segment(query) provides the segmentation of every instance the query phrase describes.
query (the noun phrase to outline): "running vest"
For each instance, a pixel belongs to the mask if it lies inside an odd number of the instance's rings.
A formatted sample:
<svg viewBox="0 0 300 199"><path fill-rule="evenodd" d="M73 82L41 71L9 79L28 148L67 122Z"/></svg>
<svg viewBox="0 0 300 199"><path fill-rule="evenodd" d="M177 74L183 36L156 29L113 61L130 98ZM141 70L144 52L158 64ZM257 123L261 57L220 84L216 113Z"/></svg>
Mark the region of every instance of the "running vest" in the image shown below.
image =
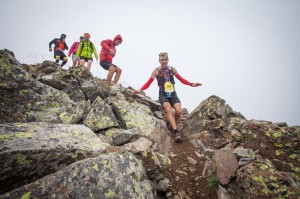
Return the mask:
<svg viewBox="0 0 300 199"><path fill-rule="evenodd" d="M81 41L79 45L81 45L82 48L81 49L82 51L84 47L88 46L89 45L85 45L84 41ZM91 50L92 54L94 52L93 45L93 44L90 40L90 45L89 46ZM86 43L87 43L87 42L86 41Z"/></svg>
<svg viewBox="0 0 300 199"><path fill-rule="evenodd" d="M65 43L63 41L59 40L57 40L55 46L55 50L64 50L65 48Z"/></svg>
<svg viewBox="0 0 300 199"><path fill-rule="evenodd" d="M159 88L160 86L160 91L167 93L168 97L172 94L171 93L175 91L174 84L175 84L174 75L172 67L167 66L169 67L165 68L157 68L158 72L158 76L156 76L158 84Z"/></svg>

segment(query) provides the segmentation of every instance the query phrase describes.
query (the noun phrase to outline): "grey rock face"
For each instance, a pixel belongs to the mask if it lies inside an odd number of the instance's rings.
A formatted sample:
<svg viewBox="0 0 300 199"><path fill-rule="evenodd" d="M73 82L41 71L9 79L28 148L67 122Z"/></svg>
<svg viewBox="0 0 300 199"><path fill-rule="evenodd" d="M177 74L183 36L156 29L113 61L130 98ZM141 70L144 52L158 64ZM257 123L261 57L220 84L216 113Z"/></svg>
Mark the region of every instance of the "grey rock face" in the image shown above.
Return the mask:
<svg viewBox="0 0 300 199"><path fill-rule="evenodd" d="M118 154L102 155L95 158L91 158L79 161L76 162L66 168L45 177L37 181L3 195L0 198L19 198L23 197L32 198L54 198L103 198L145 198L150 199L154 198L153 189L150 182L147 178L145 170L140 161L139 161L130 153L124 153L122 154Z"/></svg>
<svg viewBox="0 0 300 199"><path fill-rule="evenodd" d="M90 157L95 157L105 152L106 147L110 144L102 142L89 128L82 125L68 125L60 124L38 123L12 123L8 124L0 124L0 189L2 193L6 191L20 186L33 181L58 170L64 168L70 164L79 160Z"/></svg>
<svg viewBox="0 0 300 199"><path fill-rule="evenodd" d="M98 97L97 98L92 105L92 108L85 118L84 117L83 123L87 126L94 131L96 131L111 128L118 127L119 125L111 108L102 98Z"/></svg>
<svg viewBox="0 0 300 199"><path fill-rule="evenodd" d="M74 104L67 94L37 81L30 76L22 67L14 57L12 53L6 50L0 50L0 93L1 91L0 99L1 103L0 104L0 123L17 122L37 122L41 121L57 123L70 123L79 121L82 116L82 112L78 108L79 104Z"/></svg>
<svg viewBox="0 0 300 199"><path fill-rule="evenodd" d="M231 178L231 177L235 176L235 172L238 168L238 163L236 158L234 154L229 152L218 150L216 150L215 153L214 159L215 159L217 170L217 175L219 180L222 185L224 185L228 184Z"/></svg>

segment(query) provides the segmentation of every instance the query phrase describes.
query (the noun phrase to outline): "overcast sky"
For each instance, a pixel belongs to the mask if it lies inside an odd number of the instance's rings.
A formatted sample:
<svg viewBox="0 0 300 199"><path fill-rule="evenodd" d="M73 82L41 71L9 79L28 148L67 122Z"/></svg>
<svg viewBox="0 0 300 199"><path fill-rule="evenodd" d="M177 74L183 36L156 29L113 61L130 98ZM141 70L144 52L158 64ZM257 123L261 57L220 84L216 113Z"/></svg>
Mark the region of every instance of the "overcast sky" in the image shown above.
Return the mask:
<svg viewBox="0 0 300 199"><path fill-rule="evenodd" d="M248 119L255 119L276 122L284 121L291 125L300 125L300 7L300 0L147 0L103 0L87 1L71 0L66 1L60 0L43 1L39 0L0 0L0 22L1 26L0 37L0 49L6 48L14 52L18 60L22 63L33 64L40 63L46 59L54 61L53 54L48 51L48 45L51 40L58 37L64 32L67 36L66 41L69 47L85 32L91 33L91 40L95 45L99 54L101 49L100 42L105 39L113 39L117 34L121 34L123 38L123 43L117 47L117 54L113 62L124 70L120 81L125 87L130 86L138 89L148 80L154 68L159 66L158 54L163 51L169 54L169 65L174 66L181 76L192 82L201 82L203 86L195 88L191 88L176 81L176 89L183 106L191 112L204 100L213 94L222 98L236 111L240 112ZM92 68L93 75L102 78L106 78L107 72L94 61ZM154 100L158 100L158 89L156 81L146 90L146 94ZM64 68L68 68L71 64L70 60Z"/></svg>

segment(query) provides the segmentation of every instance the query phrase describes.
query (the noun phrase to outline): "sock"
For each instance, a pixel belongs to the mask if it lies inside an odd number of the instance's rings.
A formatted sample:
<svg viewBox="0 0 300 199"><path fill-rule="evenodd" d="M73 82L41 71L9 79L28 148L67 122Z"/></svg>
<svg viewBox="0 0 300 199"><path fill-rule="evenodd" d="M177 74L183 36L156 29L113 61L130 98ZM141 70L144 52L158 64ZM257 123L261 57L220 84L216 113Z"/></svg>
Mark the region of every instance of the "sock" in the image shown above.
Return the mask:
<svg viewBox="0 0 300 199"><path fill-rule="evenodd" d="M59 60L56 60L56 63L59 63Z"/></svg>
<svg viewBox="0 0 300 199"><path fill-rule="evenodd" d="M64 60L61 64L61 66L63 66L68 62L65 61Z"/></svg>

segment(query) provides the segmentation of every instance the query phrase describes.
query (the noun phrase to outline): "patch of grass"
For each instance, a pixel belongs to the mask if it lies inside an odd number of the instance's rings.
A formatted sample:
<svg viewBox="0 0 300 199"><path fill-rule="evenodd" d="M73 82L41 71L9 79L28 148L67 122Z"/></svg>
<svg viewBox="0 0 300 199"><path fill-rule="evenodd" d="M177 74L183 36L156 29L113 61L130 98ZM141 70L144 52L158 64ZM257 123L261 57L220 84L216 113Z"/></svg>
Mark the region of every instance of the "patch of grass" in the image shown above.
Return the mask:
<svg viewBox="0 0 300 199"><path fill-rule="evenodd" d="M207 180L208 181L208 185L211 190L217 191L219 184L218 178L217 175L213 174L214 175L210 175Z"/></svg>

